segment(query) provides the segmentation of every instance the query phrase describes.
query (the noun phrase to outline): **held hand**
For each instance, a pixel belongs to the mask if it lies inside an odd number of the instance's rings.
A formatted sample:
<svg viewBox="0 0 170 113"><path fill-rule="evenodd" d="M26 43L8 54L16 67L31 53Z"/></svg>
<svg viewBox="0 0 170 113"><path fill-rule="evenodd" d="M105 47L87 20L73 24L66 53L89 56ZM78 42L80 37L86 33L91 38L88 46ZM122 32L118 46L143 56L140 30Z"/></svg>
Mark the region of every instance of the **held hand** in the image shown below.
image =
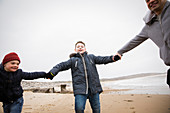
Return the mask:
<svg viewBox="0 0 170 113"><path fill-rule="evenodd" d="M114 56L114 61L116 61L120 60L120 57L117 55Z"/></svg>
<svg viewBox="0 0 170 113"><path fill-rule="evenodd" d="M121 56L118 52L114 57L113 55L113 60L116 61L121 60Z"/></svg>
<svg viewBox="0 0 170 113"><path fill-rule="evenodd" d="M50 72L46 74L46 79L48 79L52 80L54 77L54 75Z"/></svg>

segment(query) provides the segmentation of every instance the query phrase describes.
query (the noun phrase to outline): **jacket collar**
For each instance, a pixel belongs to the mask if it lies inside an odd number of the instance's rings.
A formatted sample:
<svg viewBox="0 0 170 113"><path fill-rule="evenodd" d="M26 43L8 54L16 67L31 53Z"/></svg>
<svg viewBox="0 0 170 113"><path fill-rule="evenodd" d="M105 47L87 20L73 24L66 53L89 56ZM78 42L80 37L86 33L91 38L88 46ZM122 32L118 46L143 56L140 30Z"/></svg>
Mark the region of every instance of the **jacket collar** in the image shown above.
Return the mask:
<svg viewBox="0 0 170 113"><path fill-rule="evenodd" d="M71 58L72 57L80 57L80 53L72 53L72 55L71 53L69 57ZM83 56L87 55L87 52L85 52L82 54Z"/></svg>
<svg viewBox="0 0 170 113"><path fill-rule="evenodd" d="M4 70L4 68L1 62L0 66L0 70Z"/></svg>
<svg viewBox="0 0 170 113"><path fill-rule="evenodd" d="M158 16L153 12L149 10L143 19L146 24L151 25L153 20L154 19ZM165 4L165 5L162 12L164 12L167 7L169 7L170 3L168 0ZM162 13L161 14L162 16Z"/></svg>
<svg viewBox="0 0 170 113"><path fill-rule="evenodd" d="M4 67L1 62L0 67L0 71L3 72L8 72L6 71L5 71Z"/></svg>

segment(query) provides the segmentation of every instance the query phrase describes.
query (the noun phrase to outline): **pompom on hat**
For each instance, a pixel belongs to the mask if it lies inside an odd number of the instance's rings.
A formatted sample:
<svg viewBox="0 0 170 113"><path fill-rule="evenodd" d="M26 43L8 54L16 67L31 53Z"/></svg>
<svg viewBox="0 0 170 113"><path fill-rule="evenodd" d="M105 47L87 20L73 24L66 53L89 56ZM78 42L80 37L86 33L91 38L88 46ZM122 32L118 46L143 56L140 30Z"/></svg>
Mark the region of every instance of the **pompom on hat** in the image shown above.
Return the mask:
<svg viewBox="0 0 170 113"><path fill-rule="evenodd" d="M10 52L12 53L8 53L7 56L6 54L2 62L2 66L3 65L8 62L14 60L18 60L20 64L20 61L21 63L19 56L14 52Z"/></svg>

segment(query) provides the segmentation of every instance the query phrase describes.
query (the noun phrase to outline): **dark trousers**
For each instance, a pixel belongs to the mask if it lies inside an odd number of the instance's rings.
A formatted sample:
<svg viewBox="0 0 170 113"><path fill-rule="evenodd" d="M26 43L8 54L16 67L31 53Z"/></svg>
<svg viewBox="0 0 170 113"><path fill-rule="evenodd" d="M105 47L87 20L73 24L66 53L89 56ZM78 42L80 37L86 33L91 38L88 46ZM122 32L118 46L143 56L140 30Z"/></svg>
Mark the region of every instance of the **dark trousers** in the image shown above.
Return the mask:
<svg viewBox="0 0 170 113"><path fill-rule="evenodd" d="M23 97L22 97L20 98L15 101L11 103L3 103L3 105L4 113L21 113L23 105L23 100L24 102Z"/></svg>
<svg viewBox="0 0 170 113"><path fill-rule="evenodd" d="M167 83L169 86L170 89L170 68L167 72Z"/></svg>

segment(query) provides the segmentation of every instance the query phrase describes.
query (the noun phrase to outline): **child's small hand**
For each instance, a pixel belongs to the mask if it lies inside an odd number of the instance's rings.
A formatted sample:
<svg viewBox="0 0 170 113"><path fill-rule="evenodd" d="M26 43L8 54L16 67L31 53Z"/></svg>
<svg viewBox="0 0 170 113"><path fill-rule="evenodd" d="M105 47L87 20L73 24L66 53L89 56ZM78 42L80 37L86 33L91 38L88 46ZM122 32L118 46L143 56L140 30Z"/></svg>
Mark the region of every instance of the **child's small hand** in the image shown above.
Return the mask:
<svg viewBox="0 0 170 113"><path fill-rule="evenodd" d="M114 56L114 61L116 61L120 60L120 57L117 55Z"/></svg>
<svg viewBox="0 0 170 113"><path fill-rule="evenodd" d="M49 73L46 74L46 79L48 79L52 80L54 77L54 75L53 74L49 72Z"/></svg>
<svg viewBox="0 0 170 113"><path fill-rule="evenodd" d="M113 55L113 60L116 61L120 60L122 56L118 53L114 56Z"/></svg>

